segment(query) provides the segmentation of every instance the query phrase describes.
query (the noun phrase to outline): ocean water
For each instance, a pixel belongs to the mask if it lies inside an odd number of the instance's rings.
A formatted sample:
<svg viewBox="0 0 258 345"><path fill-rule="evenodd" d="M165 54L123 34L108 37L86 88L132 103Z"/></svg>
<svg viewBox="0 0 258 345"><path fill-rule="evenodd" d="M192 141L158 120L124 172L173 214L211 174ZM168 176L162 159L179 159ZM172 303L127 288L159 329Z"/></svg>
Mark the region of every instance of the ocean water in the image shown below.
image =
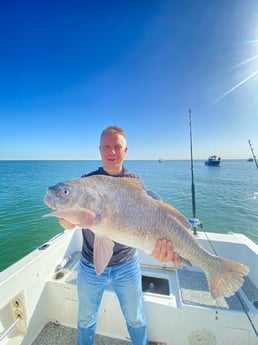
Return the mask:
<svg viewBox="0 0 258 345"><path fill-rule="evenodd" d="M101 161L0 161L0 258L0 272L4 269L33 250L52 237L63 230L60 226L57 219L41 217L51 210L43 204L43 198L48 187L64 180L79 177L84 173L97 169L101 165ZM222 162L220 167L206 167L203 161L196 160L194 164L194 176L196 207L196 217L203 222L203 231L225 233L232 232L244 234L258 244L258 172L254 163L243 160L226 160ZM160 163L156 161L143 161L125 161L125 166L140 176L143 180L147 189L152 190L168 203L173 205L189 218L192 217L191 174L190 161L165 160Z"/></svg>

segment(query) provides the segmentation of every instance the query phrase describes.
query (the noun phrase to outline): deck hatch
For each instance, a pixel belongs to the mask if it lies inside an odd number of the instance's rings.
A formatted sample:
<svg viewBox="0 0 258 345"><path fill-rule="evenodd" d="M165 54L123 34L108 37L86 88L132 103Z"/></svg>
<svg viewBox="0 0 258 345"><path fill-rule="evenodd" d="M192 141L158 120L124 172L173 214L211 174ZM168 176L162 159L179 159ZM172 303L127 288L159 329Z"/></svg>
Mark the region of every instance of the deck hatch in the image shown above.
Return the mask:
<svg viewBox="0 0 258 345"><path fill-rule="evenodd" d="M167 279L156 277L142 275L142 288L144 292L155 293L153 294L169 295L169 283Z"/></svg>

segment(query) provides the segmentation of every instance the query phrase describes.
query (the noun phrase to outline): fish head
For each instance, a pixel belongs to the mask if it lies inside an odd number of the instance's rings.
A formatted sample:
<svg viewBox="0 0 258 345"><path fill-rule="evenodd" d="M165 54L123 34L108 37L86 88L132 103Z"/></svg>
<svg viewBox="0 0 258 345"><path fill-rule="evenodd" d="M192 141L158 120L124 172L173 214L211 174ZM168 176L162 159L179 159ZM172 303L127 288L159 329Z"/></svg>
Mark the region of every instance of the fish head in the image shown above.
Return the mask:
<svg viewBox="0 0 258 345"><path fill-rule="evenodd" d="M44 199L45 204L51 208L54 209L58 210L66 208L70 206L73 202L75 192L73 184L70 184L66 182L62 182L48 188L47 192Z"/></svg>
<svg viewBox="0 0 258 345"><path fill-rule="evenodd" d="M53 186L49 187L45 196L44 201L47 206L53 209L57 210L61 210L75 208L79 207L82 208L89 209L95 212L100 212L103 204L101 195L95 187L86 181L87 177L82 179L76 179L59 183Z"/></svg>

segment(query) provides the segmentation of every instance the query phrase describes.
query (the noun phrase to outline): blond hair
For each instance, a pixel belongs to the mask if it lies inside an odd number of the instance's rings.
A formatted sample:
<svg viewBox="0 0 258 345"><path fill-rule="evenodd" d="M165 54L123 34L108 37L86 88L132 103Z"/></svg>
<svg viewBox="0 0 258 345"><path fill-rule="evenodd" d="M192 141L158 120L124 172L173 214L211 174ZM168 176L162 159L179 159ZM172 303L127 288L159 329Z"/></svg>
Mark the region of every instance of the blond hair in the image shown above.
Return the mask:
<svg viewBox="0 0 258 345"><path fill-rule="evenodd" d="M125 140L126 138L126 137L125 133L123 129L117 126L112 125L114 126L109 126L105 128L102 132L100 137L100 141L101 141L104 134L108 133L119 134L123 136Z"/></svg>

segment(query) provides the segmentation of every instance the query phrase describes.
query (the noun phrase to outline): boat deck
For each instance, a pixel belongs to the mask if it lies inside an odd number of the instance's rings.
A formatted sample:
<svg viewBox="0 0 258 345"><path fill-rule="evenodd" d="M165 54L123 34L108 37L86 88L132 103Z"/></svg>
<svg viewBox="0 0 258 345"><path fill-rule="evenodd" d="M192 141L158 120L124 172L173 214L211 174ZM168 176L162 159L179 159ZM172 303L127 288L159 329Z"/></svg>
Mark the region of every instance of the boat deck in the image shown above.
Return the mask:
<svg viewBox="0 0 258 345"><path fill-rule="evenodd" d="M178 307L179 305L209 308L219 310L234 310L243 312L243 307L248 313L250 310L250 306L257 308L258 294L258 290L247 277L240 292L228 298L221 298L214 300L211 296L204 273L201 271L194 271L186 269L179 269L165 272L165 277L163 272L161 278L156 270L156 277L150 277L148 268L142 268L143 276L143 290L147 295L147 299L149 295L164 296L171 299L174 307ZM32 345L67 345L76 344L76 329L62 325L54 321L46 324ZM55 273L50 284L59 285L61 290L65 285L70 288L76 290L77 271L80 252L75 252L72 256L72 260L68 263L66 267ZM97 345L128 345L133 344L128 340L124 340L107 337L102 335L96 334L94 344ZM150 344L158 344L151 341ZM179 293L176 287L179 286Z"/></svg>
<svg viewBox="0 0 258 345"><path fill-rule="evenodd" d="M153 299L155 300L162 299L163 304L166 299L172 309L194 307L208 308L215 310L221 310L245 312L252 312L253 309L257 311L258 305L258 290L247 277L242 289L236 294L228 298L221 298L214 300L211 296L204 273L201 271L183 268L170 270L155 270L142 266L144 298L145 302ZM76 328L67 327L54 320L52 322L48 322L31 345L69 345L76 344ZM49 283L60 296L60 300L64 289L69 295L69 300L75 301L75 297L78 263L80 252L75 252L72 256L72 260L68 263L66 267L55 273ZM129 340L112 338L98 334L96 334L94 345L128 345L132 344ZM158 344L153 341L148 344ZM114 299L111 303L113 309ZM112 286L109 291L112 293Z"/></svg>
<svg viewBox="0 0 258 345"><path fill-rule="evenodd" d="M77 330L74 328L56 324L53 322L48 322L44 327L38 336L32 344L33 345L71 345L76 344L76 338ZM188 287L187 279L183 278L183 299L184 303L189 304L202 305L207 306L207 303L210 303L206 293L202 292L199 290L189 290ZM94 342L94 345L132 345L131 341L124 340L112 338L96 334ZM224 305L225 306L220 305L222 307L228 307L240 310L244 309L243 308L239 300L240 299L233 298L233 300L229 301L228 306ZM252 289L250 283L247 283L246 286L249 291L253 290ZM158 344L154 342L151 342L148 344L153 345ZM202 299L202 297L205 293L206 295L205 299ZM199 281L197 285L200 286ZM219 306L217 303L215 307ZM258 294L257 290L255 294ZM191 284L193 281L191 279Z"/></svg>
<svg viewBox="0 0 258 345"><path fill-rule="evenodd" d="M48 322L45 326L36 339L31 345L71 345L76 344L76 333L77 333L75 328L68 327L61 325L57 325L52 322ZM96 334L94 342L94 345L130 345L133 344L129 341L107 337Z"/></svg>
<svg viewBox="0 0 258 345"><path fill-rule="evenodd" d="M233 260L242 262L250 267L250 272L241 289L234 295L229 298L221 298L214 300L210 293L204 273L198 266L194 265L190 267L182 264L177 270L171 263L161 263L143 252L139 250L139 257L141 264L143 295L143 306L147 322L148 339L150 345L214 344L241 345L257 345L258 315L258 250L257 245L241 234L208 234L200 232L197 239L203 247L209 251L216 249L218 255ZM77 334L78 294L76 286L79 260L81 253L82 242L81 229L77 228L74 232L68 231L54 237L14 265L0 274L1 295L0 304L0 329L1 337L7 334L3 341L5 345L75 345ZM99 310L95 344L131 345L130 338L118 299L112 287L108 286L105 290ZM65 267L61 268L58 264L70 257ZM19 321L12 322L20 315ZM11 328L14 323L15 327Z"/></svg>

